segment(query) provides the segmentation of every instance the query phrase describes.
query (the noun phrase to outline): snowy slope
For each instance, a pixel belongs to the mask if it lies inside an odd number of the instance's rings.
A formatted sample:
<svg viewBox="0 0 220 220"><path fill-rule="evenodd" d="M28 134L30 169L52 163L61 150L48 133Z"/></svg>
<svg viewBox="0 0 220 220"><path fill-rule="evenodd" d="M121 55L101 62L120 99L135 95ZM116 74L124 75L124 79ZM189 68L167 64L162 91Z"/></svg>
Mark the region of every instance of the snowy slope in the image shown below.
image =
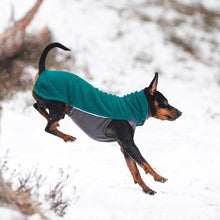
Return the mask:
<svg viewBox="0 0 220 220"><path fill-rule="evenodd" d="M150 219L215 220L220 219L220 175L218 171L220 164L220 137L219 133L220 121L220 88L215 81L219 73L218 61L207 65L171 44L165 41L163 32L154 20L165 9L154 6L148 9L147 13L152 16L152 22L141 22L135 18L128 19L130 15L120 16L117 11L122 8L141 5L142 1L109 1L85 1L56 0L45 1L28 31L39 29L47 25L53 30L56 40L71 48L76 58L76 65L72 71L83 77L88 77L83 71L83 67L88 66L93 80L89 80L92 84L106 91L123 94L147 87L153 77L155 70L160 72L158 89L169 99L170 103L182 111L184 116L174 122L163 122L150 118L143 127L137 128L135 137L135 141L143 155L156 171L168 179L165 184L155 183L152 177L146 175L140 170L143 178L147 185L158 192L155 196L148 196L141 191L140 187L134 184L118 145L114 143L99 143L90 139L76 127L67 116L60 124L60 129L76 137L76 143L65 143L57 138L44 132L46 121L31 107L33 100L30 93L19 93L13 100L4 102L1 126L0 153L2 158L9 149L8 160L12 170L20 165L24 171L30 170L37 165L40 171L50 179L52 183L56 181L58 168L63 168L69 172L71 176L70 183L67 187L66 194L74 198L74 202L63 219L68 220L103 220L134 219L141 220ZM16 2L15 11L15 17L20 17L35 2L28 0L11 0L6 3L1 2L0 6L4 11L3 22L0 30L3 30L10 14L10 2ZM219 1L210 1L214 5L220 10ZM206 33L202 33L204 38L209 37ZM219 31L214 33L219 37ZM72 192L75 186L76 193ZM217 53L218 48L212 52ZM215 56L213 59L220 59ZM144 57L145 61L140 60Z"/></svg>

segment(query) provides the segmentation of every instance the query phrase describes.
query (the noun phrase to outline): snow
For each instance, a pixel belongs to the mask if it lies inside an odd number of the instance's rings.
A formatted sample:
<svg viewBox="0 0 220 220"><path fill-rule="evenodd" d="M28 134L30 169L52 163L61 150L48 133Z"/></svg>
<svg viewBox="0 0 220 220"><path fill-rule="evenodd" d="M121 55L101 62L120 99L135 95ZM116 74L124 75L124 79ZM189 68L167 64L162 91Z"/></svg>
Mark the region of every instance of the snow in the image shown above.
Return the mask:
<svg viewBox="0 0 220 220"><path fill-rule="evenodd" d="M11 209L5 208L0 207L1 219L2 220L26 220L27 218L19 212ZM31 216L27 219L29 220L41 220L41 218L39 214L35 214ZM59 220L58 217L57 220Z"/></svg>
<svg viewBox="0 0 220 220"><path fill-rule="evenodd" d="M13 220L20 219L22 220L22 217L24 220L24 216L22 216L19 212L9 209L0 207L1 219L2 220Z"/></svg>
<svg viewBox="0 0 220 220"><path fill-rule="evenodd" d="M136 19L119 16L116 9L140 4L144 1L134 1L128 5L128 1L85 1L55 0L44 2L30 27L28 31L36 31L47 25L51 28L54 34L54 39L71 48L76 58L76 69L72 70L84 78L83 66L87 65L93 78L90 82L101 89L120 95L144 88L149 85L155 71L159 71L159 81L158 88L168 99L171 104L183 112L183 116L174 122L164 122L150 118L143 127L137 128L135 136L135 141L142 154L157 172L169 180L164 184L154 182L153 178L139 169L146 184L158 193L153 196L145 195L139 186L134 184L118 145L114 143L101 143L93 141L83 133L67 116L60 123L60 129L78 138L74 143L65 143L61 140L43 131L47 121L30 106L35 102L29 93L18 93L11 101L4 101L1 122L0 154L2 158L9 151L7 158L11 171L20 166L25 173L36 165L43 175L47 175L49 181L42 191L50 185L57 181L57 172L61 167L70 174L70 180L65 192L74 201L63 218L56 217L48 212L48 216L52 219L77 220L108 220L135 219L142 220L146 219L193 220L220 220L220 175L218 169L220 165L220 137L219 133L220 121L220 88L216 81L219 76L219 59L216 50L213 63L208 65L196 59L167 41L163 31L155 22L141 22ZM0 6L4 15L1 19L0 31L4 31L10 16L10 5L14 4L15 18L20 18L33 4L35 0L0 1ZM206 52L199 54L205 59L212 51L208 41L198 41L199 49ZM219 41L219 30L212 34L202 32L197 29L198 35L205 34L205 39L214 37ZM184 36L192 30L186 20L187 28L177 27L177 32ZM219 0L211 0L209 5L220 11ZM10 219L8 210L1 208L0 215ZM137 56L143 57L143 53L148 62L134 61ZM156 16L162 12L155 6L155 14L151 11L148 16ZM35 215L28 218L28 220L39 220L39 216ZM11 220L19 213L12 212ZM168 19L172 19L175 14L171 12ZM203 1L207 7L208 2ZM182 3L190 3L185 0Z"/></svg>

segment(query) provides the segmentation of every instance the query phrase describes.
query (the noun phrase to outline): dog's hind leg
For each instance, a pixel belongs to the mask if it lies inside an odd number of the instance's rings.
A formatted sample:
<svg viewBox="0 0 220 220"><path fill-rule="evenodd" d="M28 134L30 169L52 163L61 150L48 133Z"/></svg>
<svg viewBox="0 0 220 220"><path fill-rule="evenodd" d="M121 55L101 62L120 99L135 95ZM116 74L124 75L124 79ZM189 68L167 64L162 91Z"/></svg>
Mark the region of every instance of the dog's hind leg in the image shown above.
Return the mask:
<svg viewBox="0 0 220 220"><path fill-rule="evenodd" d="M37 101L37 102L33 104L33 106L42 116L46 118L47 122L49 119L49 115L47 111L46 112L47 106L48 100L44 99L33 92L33 96Z"/></svg>
<svg viewBox="0 0 220 220"><path fill-rule="evenodd" d="M154 195L156 192L148 187L144 182L142 179L138 169L135 162L130 156L127 152L124 151L122 147L121 146L121 150L125 158L126 162L127 165L132 176L135 183L135 184L138 183L142 188L145 193L152 195Z"/></svg>
<svg viewBox="0 0 220 220"><path fill-rule="evenodd" d="M59 120L64 118L67 105L61 102L53 101L48 105L49 113L48 123L45 129L45 131L57 136L63 139L65 142L70 141L74 141L77 139L73 137L64 133L63 133L57 129L58 123Z"/></svg>
<svg viewBox="0 0 220 220"><path fill-rule="evenodd" d="M49 119L49 115L46 111L45 108L40 107L36 102L33 106L42 116L46 118L47 122Z"/></svg>

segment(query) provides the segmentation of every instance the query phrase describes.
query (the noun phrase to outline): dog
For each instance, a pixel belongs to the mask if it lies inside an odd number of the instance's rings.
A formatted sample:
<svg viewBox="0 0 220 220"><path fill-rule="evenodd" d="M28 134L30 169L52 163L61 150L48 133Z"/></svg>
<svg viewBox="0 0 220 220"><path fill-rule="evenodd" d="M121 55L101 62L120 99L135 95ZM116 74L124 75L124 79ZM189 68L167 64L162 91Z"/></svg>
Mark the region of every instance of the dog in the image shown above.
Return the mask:
<svg viewBox="0 0 220 220"><path fill-rule="evenodd" d="M39 71L35 77L32 89L32 94L36 102L33 106L40 114L46 118L47 124L45 131L62 138L65 142L70 141L75 141L76 138L62 132L57 129L59 120L63 119L66 114L87 134L92 138L98 141L108 142L113 141L118 142L132 176L135 183L138 183L144 192L153 196L156 192L147 186L142 179L137 166L138 165L143 168L146 174L148 173L153 176L154 180L163 183L167 181L167 179L157 174L141 154L133 139L136 126L141 126L150 117L163 120L173 121L182 115L182 112L170 105L164 95L157 90L158 78L158 73L155 73L154 77L149 86L139 91L121 97L103 92L95 88L90 84L74 74L60 71L50 71L45 68L45 62L49 51L56 47L67 51L71 50L57 42L48 45L42 53L39 62Z"/></svg>

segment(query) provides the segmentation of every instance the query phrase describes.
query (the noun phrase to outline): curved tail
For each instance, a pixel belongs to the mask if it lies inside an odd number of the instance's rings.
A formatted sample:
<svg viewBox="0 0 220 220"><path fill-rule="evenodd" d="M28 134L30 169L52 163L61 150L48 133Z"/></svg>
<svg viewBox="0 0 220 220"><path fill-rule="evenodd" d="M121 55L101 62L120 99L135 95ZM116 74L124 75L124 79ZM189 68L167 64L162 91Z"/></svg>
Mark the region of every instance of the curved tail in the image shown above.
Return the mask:
<svg viewBox="0 0 220 220"><path fill-rule="evenodd" d="M44 49L44 50L41 55L39 62L39 76L45 69L45 63L48 52L52 49L56 47L60 48L66 51L70 51L70 49L61 44L57 42L55 42L50 44Z"/></svg>

